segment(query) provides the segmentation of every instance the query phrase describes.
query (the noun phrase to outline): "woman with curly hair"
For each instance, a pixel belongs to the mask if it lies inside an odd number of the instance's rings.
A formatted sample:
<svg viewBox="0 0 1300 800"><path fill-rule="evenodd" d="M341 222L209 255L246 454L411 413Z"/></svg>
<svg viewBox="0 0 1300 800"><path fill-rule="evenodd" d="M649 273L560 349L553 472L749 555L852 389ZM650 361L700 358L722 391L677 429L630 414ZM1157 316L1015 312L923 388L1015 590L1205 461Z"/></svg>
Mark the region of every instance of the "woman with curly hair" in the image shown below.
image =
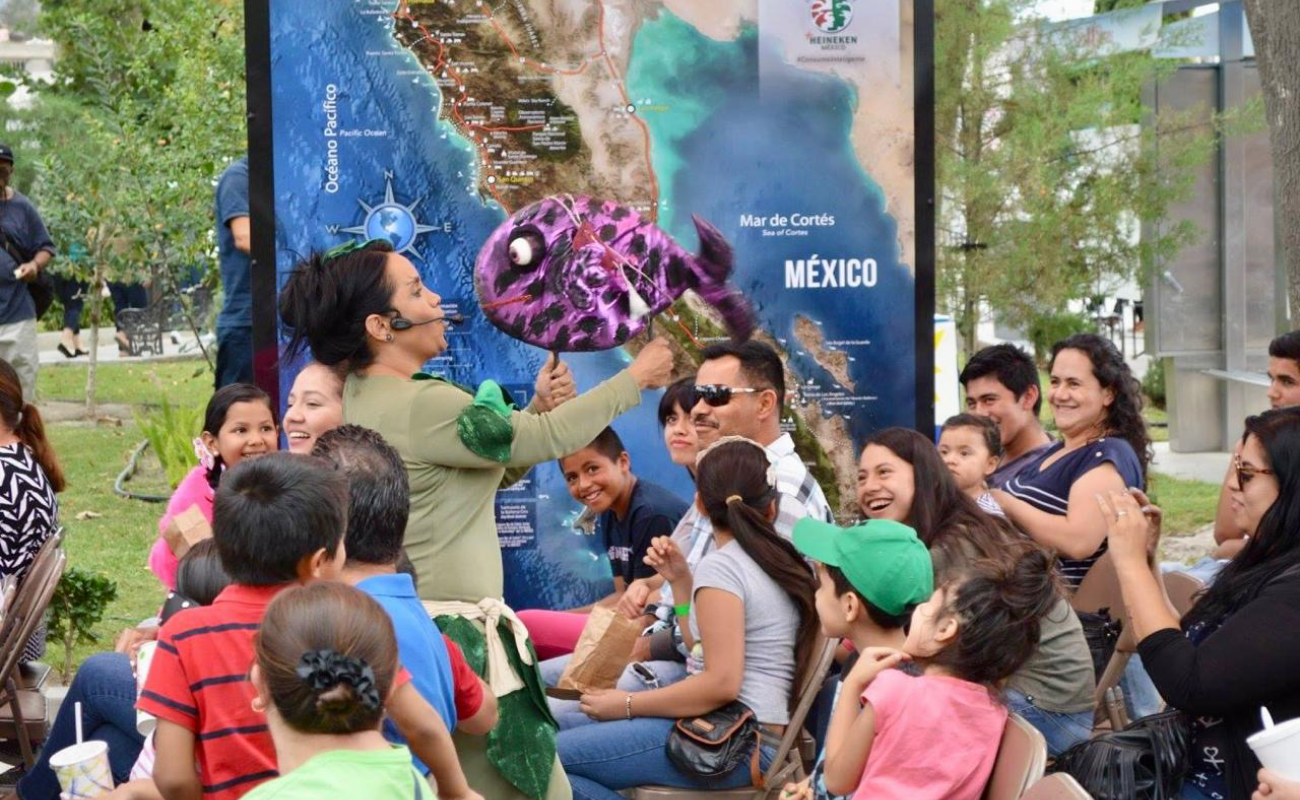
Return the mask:
<svg viewBox="0 0 1300 800"><path fill-rule="evenodd" d="M1143 489L1151 448L1143 417L1140 385L1113 344L1101 336L1085 333L1072 336L1053 345L1048 398L1062 440L1025 465L1003 490L992 493L1013 523L1040 544L1058 552L1063 580L1071 591L1078 588L1087 572L1105 551L1107 527L1094 497L1131 488Z"/></svg>

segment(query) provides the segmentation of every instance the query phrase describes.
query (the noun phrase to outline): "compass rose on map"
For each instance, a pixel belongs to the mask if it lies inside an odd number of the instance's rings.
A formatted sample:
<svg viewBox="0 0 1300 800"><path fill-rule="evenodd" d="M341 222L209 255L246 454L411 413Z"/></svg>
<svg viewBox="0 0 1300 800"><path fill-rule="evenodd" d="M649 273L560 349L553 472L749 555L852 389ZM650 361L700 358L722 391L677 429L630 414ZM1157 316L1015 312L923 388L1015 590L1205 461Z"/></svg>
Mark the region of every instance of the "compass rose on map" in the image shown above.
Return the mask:
<svg viewBox="0 0 1300 800"><path fill-rule="evenodd" d="M437 231L441 227L422 224L416 219L415 210L423 198L416 200L408 205L398 202L393 191L393 173L385 171L386 187L383 201L373 206L358 198L358 203L366 214L360 225L344 228L331 225L331 233L348 233L367 239L388 239L396 253L409 253L423 260L423 255L414 245L419 234Z"/></svg>

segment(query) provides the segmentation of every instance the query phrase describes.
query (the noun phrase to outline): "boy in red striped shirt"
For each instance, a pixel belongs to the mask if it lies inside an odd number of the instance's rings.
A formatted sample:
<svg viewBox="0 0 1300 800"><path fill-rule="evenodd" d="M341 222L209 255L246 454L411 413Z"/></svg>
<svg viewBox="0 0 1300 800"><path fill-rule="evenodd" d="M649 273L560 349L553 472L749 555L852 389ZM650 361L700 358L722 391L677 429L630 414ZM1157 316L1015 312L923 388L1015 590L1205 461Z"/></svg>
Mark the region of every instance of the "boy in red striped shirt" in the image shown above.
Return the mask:
<svg viewBox="0 0 1300 800"><path fill-rule="evenodd" d="M343 541L348 495L346 477L318 459L283 452L243 461L224 476L214 502L213 532L222 563L234 581L210 606L185 610L169 620L159 633L158 646L138 707L157 717L155 783L165 800L235 800L261 783L278 775L276 756L264 713L252 707L256 693L248 677L255 637L267 605L284 587L313 580L337 578L345 557ZM410 676L403 671L387 704L388 711L420 758L430 765L440 784L440 797L478 798L466 785L447 728L410 684Z"/></svg>

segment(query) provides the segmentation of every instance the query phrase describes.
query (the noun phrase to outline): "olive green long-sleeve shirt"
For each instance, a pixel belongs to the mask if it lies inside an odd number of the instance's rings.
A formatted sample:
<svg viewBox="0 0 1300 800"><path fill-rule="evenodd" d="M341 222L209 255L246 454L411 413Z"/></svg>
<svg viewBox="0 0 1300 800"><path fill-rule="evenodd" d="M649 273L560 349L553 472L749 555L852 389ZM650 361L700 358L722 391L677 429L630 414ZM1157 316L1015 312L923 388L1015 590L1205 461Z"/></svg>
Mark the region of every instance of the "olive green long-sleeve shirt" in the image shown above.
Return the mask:
<svg viewBox="0 0 1300 800"><path fill-rule="evenodd" d="M494 497L508 470L514 475L535 464L562 457L585 447L617 416L639 404L641 395L635 379L625 370L549 413L510 412L513 435L509 458L504 464L481 456L467 448L458 432L458 417L475 398L456 385L440 380L419 380L382 376L351 375L344 388L344 420L376 430L400 453L410 480L411 507L404 547L418 574L421 599L477 602L486 597L503 597L503 570L494 514Z"/></svg>

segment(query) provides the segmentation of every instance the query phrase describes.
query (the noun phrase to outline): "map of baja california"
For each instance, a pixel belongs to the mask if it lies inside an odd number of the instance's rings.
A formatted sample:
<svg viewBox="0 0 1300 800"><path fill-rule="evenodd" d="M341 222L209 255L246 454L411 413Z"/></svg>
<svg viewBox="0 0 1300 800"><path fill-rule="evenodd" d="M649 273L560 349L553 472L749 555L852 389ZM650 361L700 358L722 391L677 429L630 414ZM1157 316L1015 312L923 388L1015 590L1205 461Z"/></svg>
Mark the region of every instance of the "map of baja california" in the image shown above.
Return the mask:
<svg viewBox="0 0 1300 800"><path fill-rule="evenodd" d="M716 225L735 248L732 281L754 306L760 339L778 348L786 367L787 400L781 422L844 520L855 515L856 450L877 428L916 424L916 322L913 238L911 0L357 0L262 0L269 5L277 276L282 282L306 252L327 250L351 238L386 237L418 267L427 286L465 319L448 334L449 347L425 368L468 386L495 378L524 406L547 353L502 334L479 308L472 274L478 251L501 221L537 198L564 193L592 195L621 203L652 219L689 251L698 248L692 213ZM570 529L578 511L555 464L547 462L497 497L496 514L509 603L516 608L572 608L607 594L610 574L598 536ZM694 490L688 473L670 461L656 421L656 393L614 421L638 473L687 498ZM698 365L701 347L724 337L712 312L689 291L653 325L674 347L679 375ZM565 356L580 388L590 388L624 368L644 340L617 349ZM279 372L283 396L294 377L290 364Z"/></svg>
<svg viewBox="0 0 1300 800"><path fill-rule="evenodd" d="M393 14L395 37L432 76L441 95L440 118L471 143L477 159L477 191L509 213L547 195L573 191L613 199L656 219L663 200L652 154L655 138L645 118L669 110L653 103L643 106L629 89L626 77L637 32L645 21L670 12L713 40L734 40L760 17L756 0L672 0L662 3L639 0L400 0ZM892 114L868 113L860 106L854 120L854 149L865 168L886 174L900 191L888 193L892 215L903 218L898 233L906 264L911 261L910 96L902 97L902 83L876 80L868 87ZM810 461L833 467L839 496L845 501L852 497L853 453L849 432L840 417L826 414L821 399L807 399L789 424ZM824 345L824 337L806 317L800 317L794 331L796 342L846 390L857 390L846 371L847 354ZM709 309L688 300L671 315L689 339L697 339L682 317L710 317ZM820 12L813 21L827 25L832 15ZM812 71L837 72L814 64Z"/></svg>

